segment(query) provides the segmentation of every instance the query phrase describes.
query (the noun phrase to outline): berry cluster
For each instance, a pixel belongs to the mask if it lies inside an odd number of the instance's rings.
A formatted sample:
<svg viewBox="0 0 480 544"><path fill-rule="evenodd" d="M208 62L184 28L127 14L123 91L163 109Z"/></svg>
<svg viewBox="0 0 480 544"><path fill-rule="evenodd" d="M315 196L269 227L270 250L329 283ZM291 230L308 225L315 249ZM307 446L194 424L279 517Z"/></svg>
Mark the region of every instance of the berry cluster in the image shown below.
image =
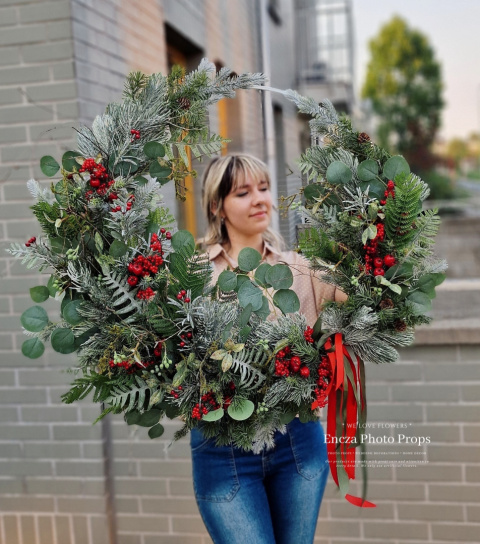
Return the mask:
<svg viewBox="0 0 480 544"><path fill-rule="evenodd" d="M307 326L304 332L304 337L307 343L312 343L314 342L313 337L313 328L308 326Z"/></svg>
<svg viewBox="0 0 480 544"><path fill-rule="evenodd" d="M317 386L314 390L316 401L316 407L324 407L327 402L326 391L330 383L332 378L332 374L331 367L328 357L324 356L319 364L318 369L318 378L316 382Z"/></svg>
<svg viewBox="0 0 480 544"><path fill-rule="evenodd" d="M140 363L136 361L129 360L120 361L116 363L112 358L109 362L110 368L122 368L126 370L128 374L134 373L136 369L141 369L143 370L148 368L155 364L154 361L143 361Z"/></svg>
<svg viewBox="0 0 480 544"><path fill-rule="evenodd" d="M289 376L291 373L294 374L300 373L301 378L308 378L310 374L310 369L306 366L300 366L302 365L300 357L294 355L290 357L288 357L291 353L291 348L287 346L276 354L275 367L275 375L280 376Z"/></svg>
<svg viewBox="0 0 480 544"><path fill-rule="evenodd" d="M139 290L136 296L140 299L143 300L150 300L155 297L155 292L153 291L151 287L148 287L144 290Z"/></svg>
<svg viewBox="0 0 480 544"><path fill-rule="evenodd" d="M383 222L378 218L376 222L377 231L377 235L366 244L364 246L364 250L366 251L365 262L365 271L368 275L373 272L373 276L383 276L385 273L385 267L389 267L396 263L394 256L388 255L382 258L378 255L378 243L384 241L385 235L385 228ZM387 188L384 194L385 198L379 202L382 206L386 205L387 199L389 197L395 198L395 183L390 179L387 184Z"/></svg>
<svg viewBox="0 0 480 544"><path fill-rule="evenodd" d="M181 341L179 344L179 347L184 348L186 344L185 339L191 339L192 337L192 333L190 332L186 333L183 333L180 335Z"/></svg>
<svg viewBox="0 0 480 544"><path fill-rule="evenodd" d="M25 244L26 247L30 247L32 245L30 244L35 244L36 242L36 237L31 237Z"/></svg>
<svg viewBox="0 0 480 544"><path fill-rule="evenodd" d="M182 300L186 303L188 303L190 302L190 298L186 296L187 294L187 292L186 291L182 289L176 296L176 297L179 301Z"/></svg>
<svg viewBox="0 0 480 544"><path fill-rule="evenodd" d="M150 249L155 253L144 258L144 255L139 255L133 259L133 261L128 264L128 271L131 275L127 279L128 284L132 287L136 286L141 278L149 277L158 273L159 267L163 265L164 261L162 257L163 253L161 241L156 233L151 236ZM149 286L144 290L140 289L136 296L140 299L147 300L153 297L155 293ZM166 237L169 233L165 233Z"/></svg>
<svg viewBox="0 0 480 544"><path fill-rule="evenodd" d="M390 179L387 184L387 188L384 193L384 199L379 202L382 206L386 205L387 200L388 196L390 196L395 199L395 189L394 191L395 186L394 182Z"/></svg>
<svg viewBox="0 0 480 544"><path fill-rule="evenodd" d="M136 140L140 139L140 131L135 129L131 129L130 134L131 132L131 136L132 134L131 142L133 142Z"/></svg>
<svg viewBox="0 0 480 544"><path fill-rule="evenodd" d="M124 210L123 213L124 214L132 209L133 203L135 200L135 196L132 194L130 194L127 201L125 208L125 212ZM118 205L112 207L111 211L115 213L116 212L118 212L122 211L122 207ZM109 200L112 201L116 200L119 197L115 194L113 193L109 195Z"/></svg>
<svg viewBox="0 0 480 544"><path fill-rule="evenodd" d="M109 188L114 184L114 180L110 179L107 171L105 167L97 162L92 158L86 158L79 170L80 173L87 172L90 174L90 180L89 182L92 189L86 192L86 196L88 200L93 196L94 191L100 196L105 196ZM112 201L117 198L117 194L111 193L108 198Z"/></svg>
<svg viewBox="0 0 480 544"><path fill-rule="evenodd" d="M192 418L200 420L203 415L207 414L210 410L206 407L209 406L212 411L219 409L220 405L216 401L213 392L209 390L209 392L201 396L201 403L196 403L192 411Z"/></svg>
<svg viewBox="0 0 480 544"><path fill-rule="evenodd" d="M383 242L385 237L385 231L384 226L382 222L378 220L376 224L377 230L377 234L374 238L369 240L365 246L364 244L364 250L366 251L365 262L365 272L369 275L373 270L374 276L380 275L384 275L384 269L380 267L374 268L376 259L378 258L378 246L379 242Z"/></svg>
<svg viewBox="0 0 480 544"><path fill-rule="evenodd" d="M176 389L178 390L173 389L170 391L170 395L171 395L176 399L180 398L179 397L179 395L178 391L182 391L183 389L183 388L180 384Z"/></svg>

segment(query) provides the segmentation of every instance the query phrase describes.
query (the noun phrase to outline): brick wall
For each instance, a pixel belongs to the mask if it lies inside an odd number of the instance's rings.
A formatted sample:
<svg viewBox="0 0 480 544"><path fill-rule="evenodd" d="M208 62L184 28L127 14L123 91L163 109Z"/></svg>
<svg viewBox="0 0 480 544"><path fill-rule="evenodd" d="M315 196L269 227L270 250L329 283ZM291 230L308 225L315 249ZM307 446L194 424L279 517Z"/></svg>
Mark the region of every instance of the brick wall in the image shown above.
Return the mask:
<svg viewBox="0 0 480 544"><path fill-rule="evenodd" d="M163 23L169 8L205 13L205 54L213 60L219 60L237 70L257 70L258 44L244 37L255 32L254 1L208 0L198 2L128 0L0 0L0 293L0 544L103 544L109 542L108 528L105 455L107 428L91 425L100 409L87 401L75 406L62 405L59 398L72 377L64 370L75 363L73 357L61 356L47 349L42 359L26 360L19 351L24 338L19 329L19 315L32 304L27 289L47 280L10 259L4 251L11 241L23 241L38 231L29 209L32 202L25 183L31 177L42 179L37 160L46 153L58 157L75 143L72 127L91 120L110 101L120 96L124 76L129 70L164 71L166 65ZM480 528L480 390L478 328L479 315L474 303L479 297L478 283L456 283L439 290L438 305L441 326L421 332L419 346L403 351L400 363L368 369L369 422L409 424L409 434L431 436L430 445L420 448L428 460L416 468L395 466L370 469L369 497L379 504L376 510L361 511L339 500L330 481L320 517L317 543L339 544L356 542L401 544L475 542ZM163 438L151 442L144 429L127 427L119 416L112 419L112 460L116 515L116 544L210 544L197 511L191 483L188 439L169 446L177 424L169 421ZM240 92L239 99L245 119L242 126L248 151L260 153L262 128L259 98L256 93ZM295 155L295 119L285 117L288 154ZM393 451L376 445L369 448L372 456L383 459ZM402 444L395 460L403 460L415 450ZM53 318L57 307L52 301L45 306ZM375 427L371 434L384 435L384 429Z"/></svg>

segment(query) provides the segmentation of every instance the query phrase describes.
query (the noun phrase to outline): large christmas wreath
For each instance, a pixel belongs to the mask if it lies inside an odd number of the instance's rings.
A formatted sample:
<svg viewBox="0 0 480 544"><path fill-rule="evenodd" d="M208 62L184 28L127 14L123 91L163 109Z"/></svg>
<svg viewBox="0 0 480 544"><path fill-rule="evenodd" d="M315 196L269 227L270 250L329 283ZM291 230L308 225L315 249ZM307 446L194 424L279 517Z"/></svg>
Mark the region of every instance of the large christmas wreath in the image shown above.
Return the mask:
<svg viewBox="0 0 480 544"><path fill-rule="evenodd" d="M300 158L300 168L309 182L303 190L303 206L293 202L306 219L298 248L322 274L322 281L334 284L348 295L346 303L328 303L313 329L307 326L292 286L292 274L287 265L261 263L261 254L248 247L240 252L237 269L224 271L213 286L211 266L189 232L175 230L174 219L162 203L161 186L169 181L175 183L177 197L184 198L184 178L192 174L190 156L200 159L218 152L225 140L208 132L207 106L224 97L232 97L236 89L265 88L262 74L232 75L226 68L216 73L214 65L205 60L190 75L176 67L168 77L135 73L128 77L122 102L110 104L91 126L79 129L77 150L64 153L60 165L52 156L40 159L44 175L60 177L47 189L32 179L27 184L37 202L31 207L43 231L22 245L14 244L9 251L29 266L51 273L49 283L29 290L35 303L53 297L61 302L61 321L51 322L42 306L32 306L20 318L28 338L21 351L31 359L42 355L46 339L60 353L78 352L77 376L63 400L69 404L90 394L105 407L103 413L124 413L127 423L148 427L152 439L163 434L162 417L182 417L184 425L175 438L200 425L205 436L246 449L258 451L273 444L273 434L298 415L302 421L317 419L316 409L328 404L327 425L329 460L333 476L343 495L356 505L372 505L348 494L348 480L355 477L355 447L363 446L361 437L366 418L364 362L393 362L397 357L396 347L412 343L414 325L430 321L426 314L436 286L444 279L445 263L434 259L431 246L440 221L435 211L421 208L429 187L410 171L406 161L374 145L366 134L354 131L348 118L339 118L328 100L319 105L289 90L282 93L313 118L310 123L316 143ZM278 308L280 315L271 319L272 308Z"/></svg>

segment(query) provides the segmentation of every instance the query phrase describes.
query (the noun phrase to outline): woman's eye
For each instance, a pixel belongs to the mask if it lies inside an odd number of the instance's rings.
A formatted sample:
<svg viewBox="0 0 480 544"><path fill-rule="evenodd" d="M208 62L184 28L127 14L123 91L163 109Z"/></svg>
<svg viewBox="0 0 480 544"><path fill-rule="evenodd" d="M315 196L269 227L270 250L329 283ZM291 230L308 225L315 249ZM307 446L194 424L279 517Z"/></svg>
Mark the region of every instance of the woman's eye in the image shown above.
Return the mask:
<svg viewBox="0 0 480 544"><path fill-rule="evenodd" d="M248 194L247 192L243 192L241 193L237 193L238 198L239 197L242 197Z"/></svg>

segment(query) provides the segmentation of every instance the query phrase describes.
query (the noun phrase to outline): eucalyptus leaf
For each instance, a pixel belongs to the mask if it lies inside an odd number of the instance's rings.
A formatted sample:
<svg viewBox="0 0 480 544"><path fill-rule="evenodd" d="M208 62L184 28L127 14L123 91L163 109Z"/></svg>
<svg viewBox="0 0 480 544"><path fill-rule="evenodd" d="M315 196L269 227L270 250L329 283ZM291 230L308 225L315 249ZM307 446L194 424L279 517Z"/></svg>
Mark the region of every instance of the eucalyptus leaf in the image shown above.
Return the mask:
<svg viewBox="0 0 480 544"><path fill-rule="evenodd" d="M155 159L159 157L164 157L165 153L165 147L161 143L154 141L150 141L144 145L143 151L148 158Z"/></svg>
<svg viewBox="0 0 480 544"><path fill-rule="evenodd" d="M366 193L368 188L368 194L370 197L374 197L378 199L378 200L382 200L384 197L385 188L385 184L379 180L376 179L369 182L360 182L359 186L360 186L361 190Z"/></svg>
<svg viewBox="0 0 480 544"><path fill-rule="evenodd" d="M242 421L247 419L253 414L255 407L253 402L245 399L241 402L236 404L230 404L227 410L228 413L231 418L238 421Z"/></svg>
<svg viewBox="0 0 480 544"><path fill-rule="evenodd" d="M244 308L249 304L251 304L253 312L259 310L262 306L262 293L260 289L249 281L247 281L242 284L238 290L238 298L240 306Z"/></svg>
<svg viewBox="0 0 480 544"><path fill-rule="evenodd" d="M133 410L127 413L126 413L124 418L126 422L128 425L132 425L137 424L141 416L141 413L137 410Z"/></svg>
<svg viewBox="0 0 480 544"><path fill-rule="evenodd" d="M31 359L35 359L43 355L45 348L45 346L42 341L38 338L30 338L22 343L21 351L23 355Z"/></svg>
<svg viewBox="0 0 480 544"><path fill-rule="evenodd" d="M367 159L362 162L358 165L357 172L358 178L365 182L367 182L378 179L377 178L379 170L378 163L371 159Z"/></svg>
<svg viewBox="0 0 480 544"><path fill-rule="evenodd" d="M273 299L275 304L284 314L291 313L299 311L300 307L300 303L297 294L293 291L289 289L280 289L274 294Z"/></svg>
<svg viewBox="0 0 480 544"><path fill-rule="evenodd" d="M265 296L262 296L262 305L260 309L255 311L256 315L263 320L266 320L270 314L270 306L268 300Z"/></svg>
<svg viewBox="0 0 480 544"><path fill-rule="evenodd" d="M38 286L30 288L30 295L33 301L37 303L40 303L45 301L49 298L50 294L49 290L47 286Z"/></svg>
<svg viewBox="0 0 480 544"><path fill-rule="evenodd" d="M193 255L195 248L195 241L193 235L189 231L181 230L172 235L171 241L173 249L177 252L185 253L189 256Z"/></svg>
<svg viewBox="0 0 480 544"><path fill-rule="evenodd" d="M69 172L73 172L74 170L78 168L78 161L75 159L80 157L83 158L78 151L68 151L63 154L62 159L62 165L63 169Z"/></svg>
<svg viewBox="0 0 480 544"><path fill-rule="evenodd" d="M148 434L148 436L152 439L158 438L164 434L164 427L159 423L157 423L149 429Z"/></svg>
<svg viewBox="0 0 480 544"><path fill-rule="evenodd" d="M328 182L333 185L343 184L347 184L351 181L353 176L352 172L348 166L344 163L340 161L333 161L328 167L326 173L326 177Z"/></svg>
<svg viewBox="0 0 480 544"><path fill-rule="evenodd" d="M161 410L153 409L146 411L142 414L141 414L136 423L138 425L144 427L152 427L158 423L162 414Z"/></svg>
<svg viewBox="0 0 480 544"><path fill-rule="evenodd" d="M79 306L81 305L83 301L76 299L78 300L73 300L66 304L63 310L62 315L66 322L72 325L77 325L83 321L83 317L79 315L78 310Z"/></svg>
<svg viewBox="0 0 480 544"><path fill-rule="evenodd" d="M109 255L115 258L120 258L124 256L128 251L128 246L123 242L119 240L114 240L110 246L109 251Z"/></svg>
<svg viewBox="0 0 480 544"><path fill-rule="evenodd" d="M249 272L255 269L259 266L261 259L261 254L256 250L250 247L246 247L241 250L238 256L238 265L241 270L245 272Z"/></svg>
<svg viewBox="0 0 480 544"><path fill-rule="evenodd" d="M237 275L233 272L229 270L225 270L220 273L218 279L218 283L219 287L223 292L227 292L234 291L237 286Z"/></svg>
<svg viewBox="0 0 480 544"><path fill-rule="evenodd" d="M239 317L238 324L239 328L245 327L248 323L250 319L253 309L251 305L252 304L248 304L242 311Z"/></svg>
<svg viewBox="0 0 480 544"><path fill-rule="evenodd" d="M406 300L409 302L415 315L422 315L427 312L431 310L431 302L429 297L424 293L420 291L414 291L408 295Z"/></svg>
<svg viewBox="0 0 480 544"><path fill-rule="evenodd" d="M149 172L150 176L156 178L163 184L167 182L169 177L172 173L171 168L164 166L159 164L158 160L153 160L149 168ZM162 179L166 181L161 182Z"/></svg>
<svg viewBox="0 0 480 544"><path fill-rule="evenodd" d="M49 321L47 313L42 307L38 306L33 306L24 311L21 316L20 319L22 326L27 330L31 332L39 332L47 326Z"/></svg>
<svg viewBox="0 0 480 544"><path fill-rule="evenodd" d="M71 329L67 328L59 328L54 330L50 338L52 347L54 350L60 353L65 354L73 353L76 349L75 344L75 338Z"/></svg>
<svg viewBox="0 0 480 544"><path fill-rule="evenodd" d="M56 160L51 156L43 156L40 161L40 166L41 170L45 175L49 177L53 177L59 170L60 166Z"/></svg>
<svg viewBox="0 0 480 544"><path fill-rule="evenodd" d="M58 289L53 285L56 279L54 275L52 274L49 279L47 283L47 287L49 291L50 297L55 298L56 295L58 291Z"/></svg>
<svg viewBox="0 0 480 544"><path fill-rule="evenodd" d="M276 264L266 271L265 278L268 283L276 290L281 289L289 289L293 283L293 275L291 269L287 265L281 264Z"/></svg>
<svg viewBox="0 0 480 544"><path fill-rule="evenodd" d="M271 287L271 286L266 279L266 274L272 267L273 266L267 263L261 263L256 269L255 271L254 278L257 283L262 287L266 288Z"/></svg>
<svg viewBox="0 0 480 544"><path fill-rule="evenodd" d="M203 415L202 418L203 421L210 422L218 421L220 419L224 416L224 412L223 408L219 408L219 409L211 411L206 414Z"/></svg>
<svg viewBox="0 0 480 544"><path fill-rule="evenodd" d="M384 166L383 171L383 176L389 180L395 180L396 176L400 174L410 174L410 168L407 162L402 156L396 155L387 160Z"/></svg>

